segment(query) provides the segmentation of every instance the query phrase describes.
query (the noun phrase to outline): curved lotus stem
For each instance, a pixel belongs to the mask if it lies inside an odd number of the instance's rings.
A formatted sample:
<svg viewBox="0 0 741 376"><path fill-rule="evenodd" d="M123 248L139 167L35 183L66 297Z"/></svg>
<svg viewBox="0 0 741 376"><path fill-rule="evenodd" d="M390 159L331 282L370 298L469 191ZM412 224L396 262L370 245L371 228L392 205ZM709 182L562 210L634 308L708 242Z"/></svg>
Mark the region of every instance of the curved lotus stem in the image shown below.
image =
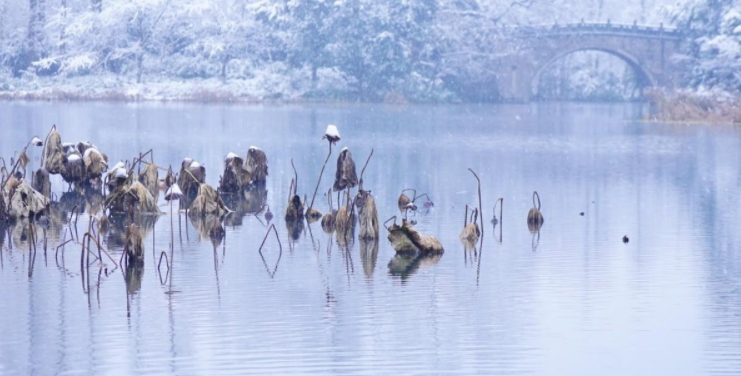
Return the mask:
<svg viewBox="0 0 741 376"><path fill-rule="evenodd" d="M359 183L360 188L362 191L363 187L363 175L366 168L373 154L374 150L375 149L372 149L368 158L361 172Z"/></svg>
<svg viewBox="0 0 741 376"><path fill-rule="evenodd" d="M293 192L292 196L295 195L296 195L298 183L297 170L296 172L295 166L293 162L293 160L291 157L291 165L294 171L295 179L295 183L293 187Z"/></svg>
<svg viewBox="0 0 741 376"><path fill-rule="evenodd" d="M535 192L534 190L533 197L533 201L534 207L536 207L539 211L541 207L541 205L539 195L536 190ZM537 206L536 203L536 197L537 199Z"/></svg>

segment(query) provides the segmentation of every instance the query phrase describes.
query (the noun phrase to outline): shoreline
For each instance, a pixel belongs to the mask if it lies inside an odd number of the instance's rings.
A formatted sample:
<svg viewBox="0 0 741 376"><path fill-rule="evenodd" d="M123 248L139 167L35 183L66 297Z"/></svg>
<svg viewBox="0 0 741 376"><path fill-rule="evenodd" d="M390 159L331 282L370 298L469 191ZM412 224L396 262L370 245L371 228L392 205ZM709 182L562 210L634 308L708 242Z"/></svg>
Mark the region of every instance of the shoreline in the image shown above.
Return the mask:
<svg viewBox="0 0 741 376"><path fill-rule="evenodd" d="M741 124L741 98L738 94L721 91L693 91L685 89L673 91L655 89L646 92L646 98L651 107L649 119L643 119L647 122L677 123L690 124L705 124L736 125Z"/></svg>
<svg viewBox="0 0 741 376"><path fill-rule="evenodd" d="M330 87L326 84L312 90L306 85L277 80L245 79L231 79L225 80L210 78L173 80L150 77L140 84L114 76L104 75L61 78L57 76L26 78L0 78L0 101L32 101L44 102L55 101L78 102L141 103L172 103L266 105L317 104L345 105L362 104L408 105L515 104L525 105L535 103L643 103L647 100L628 100L624 101L602 100L562 101L534 101L530 102L494 100L479 102L467 102L452 98L443 99L441 95L434 95L422 100L409 97L397 91L388 92L376 100L368 100L346 88Z"/></svg>

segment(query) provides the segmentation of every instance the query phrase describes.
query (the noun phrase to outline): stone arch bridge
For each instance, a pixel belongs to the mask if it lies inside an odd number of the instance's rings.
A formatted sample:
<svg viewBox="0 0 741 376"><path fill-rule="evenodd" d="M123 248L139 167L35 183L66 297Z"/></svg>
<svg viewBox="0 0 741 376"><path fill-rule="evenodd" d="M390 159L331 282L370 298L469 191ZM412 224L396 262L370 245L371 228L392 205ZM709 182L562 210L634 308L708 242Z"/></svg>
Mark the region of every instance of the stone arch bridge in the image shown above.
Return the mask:
<svg viewBox="0 0 741 376"><path fill-rule="evenodd" d="M604 24L585 24L555 25L547 27L521 27L512 31L511 38L516 40L521 47L520 51L502 59L497 74L501 99L505 101L528 101L538 98L538 85L542 74L557 61L565 56L578 51L601 51L618 57L631 67L636 74L639 86L646 87L674 88L680 86L684 68L680 60L672 57L681 52L682 37L676 30L659 27L650 27L612 24L609 22Z"/></svg>

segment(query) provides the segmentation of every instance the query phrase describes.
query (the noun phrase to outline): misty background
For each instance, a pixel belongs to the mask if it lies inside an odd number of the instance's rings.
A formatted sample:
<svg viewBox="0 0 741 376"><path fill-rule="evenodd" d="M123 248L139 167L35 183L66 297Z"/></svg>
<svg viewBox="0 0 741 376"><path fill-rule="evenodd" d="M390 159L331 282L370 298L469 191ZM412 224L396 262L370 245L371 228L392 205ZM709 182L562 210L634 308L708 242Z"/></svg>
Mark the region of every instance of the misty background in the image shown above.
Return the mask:
<svg viewBox="0 0 741 376"><path fill-rule="evenodd" d="M517 53L521 48L507 33L515 27L578 23L606 23L679 28L687 42L685 53L671 58L686 60L691 68L684 84L693 89L717 88L736 92L741 86L738 71L741 59L741 3L727 0L552 0L85 0L0 0L0 94L26 92L48 97L57 92L78 96L104 93L114 100L116 95L149 99L177 99L186 95L223 100L239 97L256 99L304 99L403 102L490 102L499 100L496 68L502 57ZM633 70L619 58L599 51L581 51L566 56L543 75L538 89L544 99L599 100L630 100L642 97Z"/></svg>

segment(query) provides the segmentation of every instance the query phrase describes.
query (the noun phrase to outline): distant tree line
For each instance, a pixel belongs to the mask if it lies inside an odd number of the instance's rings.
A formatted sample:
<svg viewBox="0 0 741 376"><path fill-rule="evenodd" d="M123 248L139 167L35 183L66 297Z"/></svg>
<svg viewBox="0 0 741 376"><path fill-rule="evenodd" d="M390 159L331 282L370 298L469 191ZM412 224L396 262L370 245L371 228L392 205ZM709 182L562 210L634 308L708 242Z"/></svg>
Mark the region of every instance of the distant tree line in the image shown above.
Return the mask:
<svg viewBox="0 0 741 376"><path fill-rule="evenodd" d="M3 81L53 77L60 80L107 76L113 80L143 83L168 80L212 79L269 87L271 92L295 93L304 98L341 99L376 101L401 98L417 101L492 101L498 98L495 71L500 58L521 48L506 37L505 27L524 24L545 24L573 22L585 17L604 19L606 14L623 14L625 19L647 14L647 1L657 7L668 0L637 0L611 8L600 0L151 0L0 0L0 90ZM722 56L728 59L729 51L712 52L708 44L722 44L701 39L712 34L737 41L736 21L729 21L729 12L738 10L737 2L729 0L689 0L685 7L672 8L671 16L681 26L695 29L702 24L691 51L697 70L693 70L693 82L715 85L728 79L740 62L738 58L710 63ZM707 14L700 20L690 8L704 10Z"/></svg>

